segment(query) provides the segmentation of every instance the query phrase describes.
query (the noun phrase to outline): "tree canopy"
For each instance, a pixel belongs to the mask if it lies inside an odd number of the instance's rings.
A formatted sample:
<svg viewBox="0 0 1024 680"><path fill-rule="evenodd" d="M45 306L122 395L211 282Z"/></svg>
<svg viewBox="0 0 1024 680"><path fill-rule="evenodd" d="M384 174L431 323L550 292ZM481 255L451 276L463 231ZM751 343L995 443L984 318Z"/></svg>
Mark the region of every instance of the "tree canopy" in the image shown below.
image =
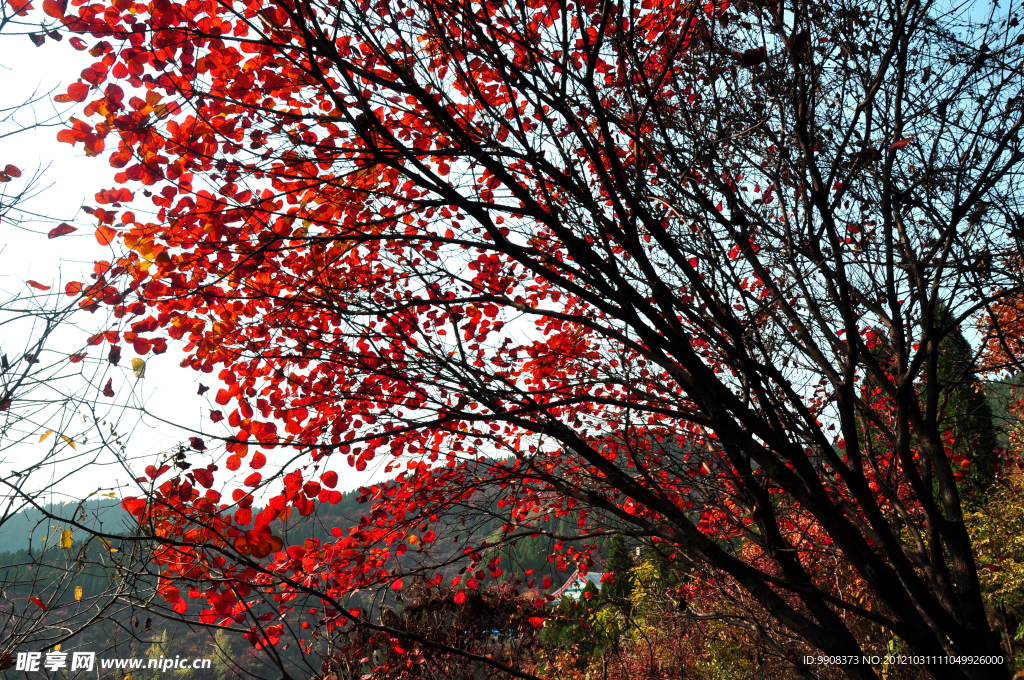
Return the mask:
<svg viewBox="0 0 1024 680"><path fill-rule="evenodd" d="M588 567L596 538L617 533L692 560L807 650L860 659L871 629L898 635L936 678L1000 678L1006 667L948 665L947 656L1000 656L1000 639L988 621L962 504L964 460L948 421L977 359L962 346L950 371L944 341L970 323L1000 324L991 306L1020 292L1019 242L1006 221L1021 213L1021 35L1013 10L976 2L859 3L842 0L689 3L676 0L339 0L46 2L96 60L60 98L84 103L82 116L59 139L109 157L119 184L96 195L97 240L125 247L125 255L96 265L96 280L68 287L86 309L108 309L114 322L96 344L130 345L139 356L180 340L189 366L220 379L208 434L225 442L228 468L150 468L125 507L159 539L164 599L183 615L194 599L206 624L243 616L246 598L263 594L285 610L298 595L320 598L322 626L402 633L345 604L355 590L400 591L415 575L464 595L486 580L510 577L495 547L549 534L558 565ZM329 462L364 469L380 456L392 478L360 492L373 506L366 519L326 540L285 547L271 521L341 499ZM482 539L438 522L456 515L501 519L501 530ZM253 622L253 643L276 644L281 627ZM870 666L843 666L850 678L875 678ZM254 505L253 489L269 489L265 506ZM442 566L471 562L453 577Z"/></svg>

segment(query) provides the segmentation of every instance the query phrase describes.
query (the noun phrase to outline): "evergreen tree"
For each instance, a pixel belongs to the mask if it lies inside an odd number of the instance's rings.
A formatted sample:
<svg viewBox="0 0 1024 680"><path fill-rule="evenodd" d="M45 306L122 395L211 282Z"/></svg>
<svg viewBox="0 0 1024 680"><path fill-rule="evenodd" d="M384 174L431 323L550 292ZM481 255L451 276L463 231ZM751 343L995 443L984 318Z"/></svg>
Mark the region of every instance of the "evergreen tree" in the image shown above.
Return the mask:
<svg viewBox="0 0 1024 680"><path fill-rule="evenodd" d="M950 435L952 459L963 461L960 471L963 475L958 485L966 505L975 505L988 489L995 477L994 470L999 439L994 417L984 386L973 370L973 350L960 328L956 327L947 331L939 344L936 369L939 384L944 395L940 397L939 431ZM891 360L892 352L886 335L882 329L874 328L877 340L872 353L885 369ZM873 388L878 383L869 375L863 382L863 396L869 403L879 398ZM950 321L947 310L941 306L935 313L935 329L943 329ZM876 432L872 437L875 446L888 446ZM921 394L922 406L927 395Z"/></svg>
<svg viewBox="0 0 1024 680"><path fill-rule="evenodd" d="M965 457L970 462L960 486L967 501L972 502L987 491L993 480L998 438L992 412L984 387L972 370L972 348L958 326L941 340L937 368L941 383L947 386L948 393L940 421L941 431L951 431L954 438L953 455ZM938 325L947 321L945 309L936 314Z"/></svg>
<svg viewBox="0 0 1024 680"><path fill-rule="evenodd" d="M614 573L613 581L606 581L602 588L602 594L614 601L628 601L633 589L631 571L634 566L624 539L621 535L611 537L607 570Z"/></svg>

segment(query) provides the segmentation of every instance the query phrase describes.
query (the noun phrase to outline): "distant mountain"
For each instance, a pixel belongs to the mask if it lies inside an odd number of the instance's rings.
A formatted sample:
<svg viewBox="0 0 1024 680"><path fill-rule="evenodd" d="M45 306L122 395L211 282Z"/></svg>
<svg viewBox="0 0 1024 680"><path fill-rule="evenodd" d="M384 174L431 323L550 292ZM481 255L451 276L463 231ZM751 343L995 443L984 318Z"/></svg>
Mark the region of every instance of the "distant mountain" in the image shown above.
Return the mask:
<svg viewBox="0 0 1024 680"><path fill-rule="evenodd" d="M101 498L87 500L82 503L48 504L44 506L47 512L66 520L73 520L91 529L106 531L112 533L123 533L129 530L132 524L129 514L121 508L120 499ZM21 551L34 542L38 543L44 536L52 536L54 532L52 527L61 523L59 519L45 517L41 510L34 508L27 508L0 521L0 553Z"/></svg>
<svg viewBox="0 0 1024 680"><path fill-rule="evenodd" d="M131 534L135 527L134 518L121 507L120 499L94 498L80 504L51 504L44 507L56 518L46 518L40 510L29 508L8 517L0 523L0 566L24 561L29 545L39 549L43 536L48 536L50 541L59 540L59 533L52 528L59 525L70 529L61 521L73 519L88 528L114 534ZM443 571L451 577L466 563L462 558L464 546L485 541L491 545L501 542L497 505L492 513L465 523L458 510L442 512L433 527L439 537L428 554L422 556L426 563L451 562ZM356 525L371 511L372 504L356 502L361 493L353 490L345 492L337 504L317 503L315 513L304 517L294 512L286 522L275 521L270 524L273 532L283 538L286 545L301 545L308 537L327 541L334 540L330 530L334 527L345 528ZM503 568L508 575L516 574L521 576L529 569L534 577L549 576L558 581L565 579L550 559L557 541L552 537L542 536L535 538L524 538L500 550ZM575 518L554 516L544 527L556 534L565 535L576 531ZM607 537L589 541L597 544L598 569L608 551ZM75 540L81 540L85 537L76 529ZM253 506L253 515L257 514L261 508ZM414 557L411 551L406 559Z"/></svg>

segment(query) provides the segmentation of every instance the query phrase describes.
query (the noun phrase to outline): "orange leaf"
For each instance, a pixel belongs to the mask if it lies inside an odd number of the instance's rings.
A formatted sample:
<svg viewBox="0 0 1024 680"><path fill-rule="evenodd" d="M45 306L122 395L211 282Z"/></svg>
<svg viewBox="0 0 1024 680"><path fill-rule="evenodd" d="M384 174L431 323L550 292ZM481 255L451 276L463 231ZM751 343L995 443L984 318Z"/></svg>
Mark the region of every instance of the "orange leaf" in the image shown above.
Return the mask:
<svg viewBox="0 0 1024 680"><path fill-rule="evenodd" d="M37 282L33 280L27 280L26 283L30 286L39 290L43 291L47 291L51 289L51 286L47 286Z"/></svg>
<svg viewBox="0 0 1024 680"><path fill-rule="evenodd" d="M896 142L890 146L887 150L890 153L895 151L908 145L913 140L909 139L903 139Z"/></svg>
<svg viewBox="0 0 1024 680"><path fill-rule="evenodd" d="M116 231L107 225L101 224L98 227L95 233L95 237L98 243L103 246L110 245L114 240L117 234ZM148 348L146 350L148 353Z"/></svg>

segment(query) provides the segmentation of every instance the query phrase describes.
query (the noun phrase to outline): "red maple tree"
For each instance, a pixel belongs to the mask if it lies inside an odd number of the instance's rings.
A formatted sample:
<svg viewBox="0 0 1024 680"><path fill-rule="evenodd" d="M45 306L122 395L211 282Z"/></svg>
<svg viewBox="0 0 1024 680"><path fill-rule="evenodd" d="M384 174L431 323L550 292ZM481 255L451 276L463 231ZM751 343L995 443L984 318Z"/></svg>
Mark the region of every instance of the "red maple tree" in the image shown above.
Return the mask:
<svg viewBox="0 0 1024 680"><path fill-rule="evenodd" d="M440 546L442 516L501 516L500 544L555 533L557 563L587 567L595 536L615 531L670 545L739 585L788 634L826 654L859 661L865 642L851 620L883 627L902 638L936 678L1003 677L1007 667L945 664L947 656L1003 654L986 615L955 477L941 430L945 397L955 385L936 369L940 339L995 299L1020 289L1019 272L1001 265L1017 246L1002 233L1001 216L1020 210L1021 109L1006 76L1022 65L1015 16L999 37L925 2L865 9L849 2L732 3L463 0L71 1L69 9L46 3L97 60L61 98L86 105L60 139L110 157L120 186L97 194L98 240L126 246L125 257L96 266L96 281L69 289L89 310L108 305L119 324L105 339L145 354L181 340L189 366L221 380L211 421L227 421L227 471L252 468L232 490L215 464L179 474L153 467L142 481L151 491L124 504L162 540L163 596L180 614L188 611L183 582L207 623L245 621L254 591L271 595L285 611L300 593L322 598L322 626L382 626L344 603L356 589L401 589L413 573L440 584L440 562L469 559L454 585L469 589L506 574L491 537L464 537L457 555ZM336 530L336 541L287 547L272 531L273 520L339 499L328 463L363 469L382 456L394 480L361 491L374 507L359 526ZM253 643L272 646L283 630L252 620ZM823 556L858 576L858 589L842 588ZM843 667L850 678L875 678L870 666L851 662ZM547 520L569 517L578 531L558 535ZM276 492L254 513L253 488Z"/></svg>

